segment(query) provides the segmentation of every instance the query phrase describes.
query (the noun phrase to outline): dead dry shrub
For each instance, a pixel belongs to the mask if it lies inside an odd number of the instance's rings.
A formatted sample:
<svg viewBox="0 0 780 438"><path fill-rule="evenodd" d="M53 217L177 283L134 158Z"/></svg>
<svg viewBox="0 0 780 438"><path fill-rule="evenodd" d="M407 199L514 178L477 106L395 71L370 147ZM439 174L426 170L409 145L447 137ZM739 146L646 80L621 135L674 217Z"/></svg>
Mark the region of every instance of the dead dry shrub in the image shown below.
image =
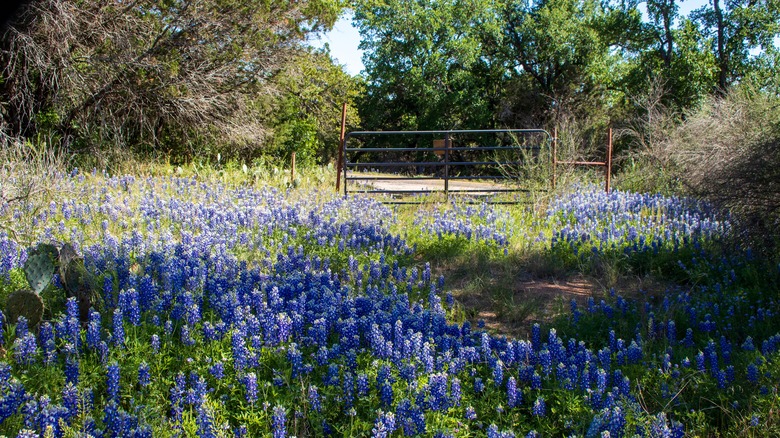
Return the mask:
<svg viewBox="0 0 780 438"><path fill-rule="evenodd" d="M615 141L624 143L628 146L629 154L615 154L613 163L619 170L616 180L617 185L623 189L639 192L675 193L682 189L681 180L682 168L676 157L672 152L676 148L679 141L677 130L683 118L664 103L668 91L664 82L660 79L651 80L646 93L632 99L638 115L624 126L615 130Z"/></svg>
<svg viewBox="0 0 780 438"><path fill-rule="evenodd" d="M0 132L10 137L33 138L40 134L54 133L65 148L91 156L102 154L106 149L132 149L140 153L165 152L190 159L197 158L214 149L228 149L238 155L261 147L267 138L269 129L265 111L257 101L262 98L271 101L280 93L272 78L301 54L306 36L324 29L334 22L341 5L315 8L306 2L269 2L250 0L241 2L162 2L147 0L128 2L35 0L30 2L0 36Z"/></svg>
<svg viewBox="0 0 780 438"><path fill-rule="evenodd" d="M603 167L591 167L563 164L559 162L572 161L605 161L608 141L608 123L603 114L589 114L585 112L579 112L566 108L559 108L554 115L553 121L557 135L556 159L559 163L556 167L556 187L569 187L573 185L603 184L604 178L604 172Z"/></svg>
<svg viewBox="0 0 780 438"><path fill-rule="evenodd" d="M780 97L746 84L736 87L722 96L713 96L703 102L700 107L686 114L675 113L663 104L665 89L662 82L654 82L645 95L634 100L642 115L618 133L630 146L631 153L620 163L622 169L618 179L621 188L640 191L690 195L708 200L718 207L729 211L736 222L737 242L770 249L780 241Z"/></svg>
<svg viewBox="0 0 780 438"><path fill-rule="evenodd" d="M679 163L684 171L681 176L685 185L692 194L707 199L731 212L738 221L742 238L749 239L751 244L777 243L780 236L780 98L746 86L733 90L722 98L712 98L698 111L690 116L675 132L676 141L670 153L675 161Z"/></svg>

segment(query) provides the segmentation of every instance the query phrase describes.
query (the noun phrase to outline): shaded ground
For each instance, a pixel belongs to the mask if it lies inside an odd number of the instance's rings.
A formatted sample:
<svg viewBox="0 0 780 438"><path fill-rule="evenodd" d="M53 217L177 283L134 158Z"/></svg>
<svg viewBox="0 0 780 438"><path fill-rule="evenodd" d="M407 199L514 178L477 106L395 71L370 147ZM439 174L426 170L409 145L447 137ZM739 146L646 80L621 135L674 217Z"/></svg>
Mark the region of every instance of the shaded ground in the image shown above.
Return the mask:
<svg viewBox="0 0 780 438"><path fill-rule="evenodd" d="M538 279L518 280L510 290L502 291L488 287L481 290L475 290L467 285L461 288L456 287L452 292L454 297L462 306L467 318L473 322L484 321L485 327L497 333L521 337L529 335L534 322L548 321L568 310L572 299L576 300L580 306L585 304L589 296L600 296L604 294L603 288L594 281L583 276L575 276L564 279Z"/></svg>
<svg viewBox="0 0 780 438"><path fill-rule="evenodd" d="M437 265L437 273L444 275L447 280L446 290L452 293L462 317L475 325L481 320L489 331L514 337L528 337L535 322L550 322L556 317L570 312L570 304L573 299L581 310L586 308L588 298L593 297L598 301L607 295L611 287L625 297L638 298L641 294L650 297L661 294L670 286L649 277L623 277L610 286L596 278L577 273L559 273L555 276L543 277L533 275L519 262L501 264L473 260L467 264L442 262Z"/></svg>

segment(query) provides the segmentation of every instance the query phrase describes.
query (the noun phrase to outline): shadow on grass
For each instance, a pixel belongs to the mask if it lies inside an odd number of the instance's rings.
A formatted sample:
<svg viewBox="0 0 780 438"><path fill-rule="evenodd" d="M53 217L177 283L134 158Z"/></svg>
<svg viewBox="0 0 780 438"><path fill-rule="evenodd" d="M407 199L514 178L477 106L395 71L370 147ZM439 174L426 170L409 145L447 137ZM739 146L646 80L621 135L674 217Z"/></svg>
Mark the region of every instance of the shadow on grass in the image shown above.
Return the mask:
<svg viewBox="0 0 780 438"><path fill-rule="evenodd" d="M418 242L416 257L418 262L430 262L434 275L443 275L445 279L445 291L451 293L455 301L452 317L457 322L469 321L476 326L481 320L489 331L515 337L528 336L534 323L548 323L568 313L573 299L582 309L590 296L600 300L613 288L624 296L654 295L661 294L670 286L670 282L661 280L653 275L634 274L621 269L619 265L605 261L584 264L575 262L550 248L532 247L510 247L505 250L493 245L450 236Z"/></svg>
<svg viewBox="0 0 780 438"><path fill-rule="evenodd" d="M571 299L584 303L590 295L603 293L604 289L598 282L564 265L548 252L540 251L525 251L513 248L506 251L493 245L470 242L462 238L445 238L427 242L418 247L417 255L420 261L430 262L433 272L445 277L445 290L452 293L455 303L453 318L459 322L467 320L476 326L481 320L489 331L516 337L528 336L534 322L547 322L568 309Z"/></svg>

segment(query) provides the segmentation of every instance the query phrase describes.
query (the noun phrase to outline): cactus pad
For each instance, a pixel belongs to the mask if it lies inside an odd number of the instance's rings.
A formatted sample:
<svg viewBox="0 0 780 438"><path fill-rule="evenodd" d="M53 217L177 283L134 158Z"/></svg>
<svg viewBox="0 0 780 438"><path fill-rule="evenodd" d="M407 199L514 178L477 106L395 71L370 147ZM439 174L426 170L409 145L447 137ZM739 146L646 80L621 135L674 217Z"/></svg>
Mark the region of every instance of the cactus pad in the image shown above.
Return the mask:
<svg viewBox="0 0 780 438"><path fill-rule="evenodd" d="M90 308L98 308L100 303L100 297L95 286L95 280L91 274L85 267L83 258L79 256L74 247L70 244L66 243L61 249L59 253L59 269L60 279L66 293L66 297L76 297L79 307L81 322L87 322Z"/></svg>
<svg viewBox="0 0 780 438"><path fill-rule="evenodd" d="M68 267L72 261L78 260L79 256L74 247L69 243L65 243L62 247L59 252L59 272L60 278L64 281Z"/></svg>
<svg viewBox="0 0 780 438"><path fill-rule="evenodd" d="M34 292L38 294L43 291L50 282L55 272L57 259L60 254L55 246L48 244L40 244L29 252L27 260L24 265L24 272L30 286Z"/></svg>
<svg viewBox="0 0 780 438"><path fill-rule="evenodd" d="M42 318L44 310L44 304L42 298L38 294L33 291L28 289L14 291L7 299L5 313L7 315L9 323L14 323L18 320L19 316L24 316L27 320L30 328L37 326L40 322Z"/></svg>
<svg viewBox="0 0 780 438"><path fill-rule="evenodd" d="M88 320L89 310L92 307L98 307L99 297L97 290L94 286L95 281L92 276L86 269L82 258L77 257L70 259L66 266L60 266L61 278L67 297L76 297L79 305L81 322L85 322Z"/></svg>

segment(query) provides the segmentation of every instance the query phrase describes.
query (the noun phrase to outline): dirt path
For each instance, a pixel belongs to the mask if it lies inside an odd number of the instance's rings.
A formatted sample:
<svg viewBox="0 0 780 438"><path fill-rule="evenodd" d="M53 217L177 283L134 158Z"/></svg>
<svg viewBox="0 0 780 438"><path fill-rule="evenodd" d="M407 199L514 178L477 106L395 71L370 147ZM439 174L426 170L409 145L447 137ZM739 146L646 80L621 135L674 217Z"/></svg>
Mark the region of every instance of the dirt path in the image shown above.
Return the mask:
<svg viewBox="0 0 780 438"><path fill-rule="evenodd" d="M619 294L627 298L643 300L660 296L674 285L659 281L650 276L644 277L625 276L608 286L603 279L573 272L541 277L529 273L526 266L515 264L489 264L449 263L443 262L438 265L437 274L442 274L447 280L447 288L462 311L464 317L475 324L481 320L487 329L495 333L521 338L529 336L534 323L549 323L559 316L569 314L572 300L576 302L579 309L586 309L588 298L593 297L597 303L608 295L611 287Z"/></svg>
<svg viewBox="0 0 780 438"><path fill-rule="evenodd" d="M569 310L571 301L575 300L579 306L584 306L590 296L599 296L604 293L603 289L596 281L580 275L560 280L537 279L517 281L509 291L498 295L490 292L479 292L467 289L455 289L452 294L463 306L471 320L482 320L486 328L497 333L513 336L528 336L532 325L537 322L548 322L561 313Z"/></svg>
<svg viewBox="0 0 780 438"><path fill-rule="evenodd" d="M444 191L444 179L432 180L425 179L415 180L398 180L398 175L388 174L356 172L349 172L348 178L359 177L357 178L372 177L387 178L389 179L373 180L349 181L347 186L351 189L355 189L356 185L378 190L395 191L401 192L406 191ZM476 194L487 193L512 187L506 184L491 182L460 180L450 180L448 185L449 190L455 191L462 190L472 191Z"/></svg>

